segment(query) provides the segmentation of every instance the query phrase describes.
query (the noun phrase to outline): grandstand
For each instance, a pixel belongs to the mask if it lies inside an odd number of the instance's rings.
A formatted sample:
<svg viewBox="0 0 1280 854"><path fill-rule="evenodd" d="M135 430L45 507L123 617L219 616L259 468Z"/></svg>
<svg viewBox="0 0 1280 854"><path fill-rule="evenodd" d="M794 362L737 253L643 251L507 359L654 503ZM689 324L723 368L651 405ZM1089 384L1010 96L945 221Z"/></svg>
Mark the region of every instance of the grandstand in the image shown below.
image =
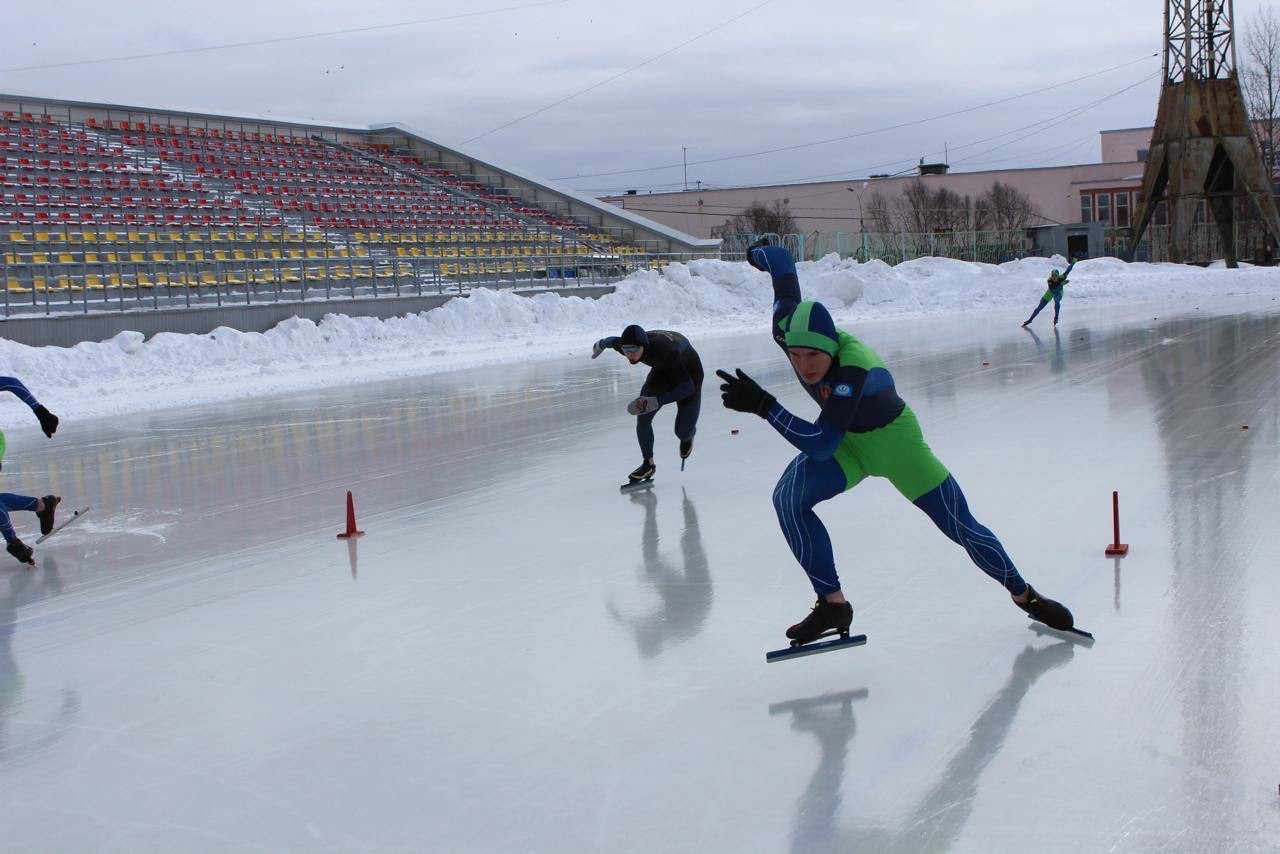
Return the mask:
<svg viewBox="0 0 1280 854"><path fill-rule="evenodd" d="M613 281L637 269L718 253L719 240L699 239L542 180L481 161L392 124L359 129L0 95L0 151L4 164L0 201L0 275L5 283L4 315L319 300L346 297L460 293L476 285L535 288Z"/></svg>

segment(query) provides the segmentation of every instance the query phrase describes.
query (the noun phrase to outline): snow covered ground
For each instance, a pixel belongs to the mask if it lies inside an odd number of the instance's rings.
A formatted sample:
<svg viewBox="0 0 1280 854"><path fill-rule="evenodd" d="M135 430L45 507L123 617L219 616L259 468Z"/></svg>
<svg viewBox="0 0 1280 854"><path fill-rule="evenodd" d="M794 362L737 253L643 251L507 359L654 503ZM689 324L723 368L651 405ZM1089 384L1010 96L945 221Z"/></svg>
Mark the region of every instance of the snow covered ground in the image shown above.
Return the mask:
<svg viewBox="0 0 1280 854"><path fill-rule="evenodd" d="M78 419L427 374L460 368L587 352L594 339L619 332L626 324L675 328L697 339L762 328L772 297L768 276L742 263L704 260L636 274L619 283L616 292L596 300L548 293L529 298L483 288L431 311L387 320L331 315L319 323L294 318L261 335L222 328L209 335L159 334L146 341L139 333L124 332L105 342L82 343L70 348L34 348L0 339L0 370L22 379L47 406L62 417ZM840 322L992 312L1013 308L1029 314L1042 292L1050 268L1065 268L1063 259L1026 259L995 266L928 257L892 267L880 262L861 264L834 256L798 265L804 295L825 302ZM1215 296L1280 292L1280 268L1202 269L1177 265L1129 264L1105 257L1078 263L1067 286L1064 308L1149 301L1193 302ZM23 406L7 395L0 403L0 428L33 424Z"/></svg>

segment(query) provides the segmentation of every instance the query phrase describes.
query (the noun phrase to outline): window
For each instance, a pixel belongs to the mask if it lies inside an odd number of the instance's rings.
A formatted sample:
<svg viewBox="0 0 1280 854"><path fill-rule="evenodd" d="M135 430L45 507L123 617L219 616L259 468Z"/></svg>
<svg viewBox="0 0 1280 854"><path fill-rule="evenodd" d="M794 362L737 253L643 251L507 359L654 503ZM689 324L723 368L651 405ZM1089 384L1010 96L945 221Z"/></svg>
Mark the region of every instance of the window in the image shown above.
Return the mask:
<svg viewBox="0 0 1280 854"><path fill-rule="evenodd" d="M1121 192L1115 194L1115 220L1114 224L1119 227L1129 227L1130 223L1130 215L1129 192Z"/></svg>
<svg viewBox="0 0 1280 854"><path fill-rule="evenodd" d="M1093 221L1092 195L1082 193L1080 197L1081 206L1080 211L1080 221L1083 223L1088 223Z"/></svg>
<svg viewBox="0 0 1280 854"><path fill-rule="evenodd" d="M1097 221L1106 224L1110 224L1111 220L1111 213L1110 209L1111 197L1111 193L1100 193L1096 195L1097 217Z"/></svg>
<svg viewBox="0 0 1280 854"><path fill-rule="evenodd" d="M1137 160L1140 162L1147 162L1149 155L1149 149L1143 148L1137 149Z"/></svg>

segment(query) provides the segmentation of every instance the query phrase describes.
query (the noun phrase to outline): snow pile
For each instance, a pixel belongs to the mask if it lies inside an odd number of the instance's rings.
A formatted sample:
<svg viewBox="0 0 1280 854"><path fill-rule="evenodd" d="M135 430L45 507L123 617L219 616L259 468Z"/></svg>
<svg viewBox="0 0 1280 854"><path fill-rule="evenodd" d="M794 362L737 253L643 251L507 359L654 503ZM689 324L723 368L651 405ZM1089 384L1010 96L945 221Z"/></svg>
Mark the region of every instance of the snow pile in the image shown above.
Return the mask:
<svg viewBox="0 0 1280 854"><path fill-rule="evenodd" d="M482 288L433 310L385 320L330 314L319 323L292 317L265 333L245 333L224 327L205 335L163 333L146 340L137 332L123 332L108 341L80 343L70 348L34 348L0 339L0 373L20 377L43 402L62 417L82 418L424 374L463 367L520 361L543 356L589 353L591 342L635 322L650 328L674 328L696 337L746 330L762 333L772 309L770 277L742 263L707 259L636 273L619 283L615 292L595 300L549 293L526 297ZM1023 259L996 266L928 257L891 267L879 261L862 264L832 255L797 265L804 296L824 302L840 322L909 315L949 314L1011 308L1028 313L1044 290L1049 270L1066 266L1063 259ZM1237 270L1129 263L1107 258L1078 262L1067 286L1068 300L1096 304L1272 292L1280 285L1280 269L1243 266ZM0 427L34 426L30 412L9 396L0 401Z"/></svg>

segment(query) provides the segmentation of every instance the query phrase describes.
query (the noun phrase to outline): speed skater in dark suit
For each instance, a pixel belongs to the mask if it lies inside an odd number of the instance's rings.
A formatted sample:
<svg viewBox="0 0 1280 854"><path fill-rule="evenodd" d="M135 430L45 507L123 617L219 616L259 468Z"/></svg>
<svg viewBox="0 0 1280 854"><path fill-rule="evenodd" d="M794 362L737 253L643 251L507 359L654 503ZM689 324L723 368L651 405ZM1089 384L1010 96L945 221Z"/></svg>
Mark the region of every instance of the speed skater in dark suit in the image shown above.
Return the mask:
<svg viewBox="0 0 1280 854"><path fill-rule="evenodd" d="M607 349L612 349L622 354L632 364L645 364L650 370L637 397L628 403L627 412L636 417L636 433L643 459L642 464L629 474L629 483L639 483L652 479L655 473L653 420L661 407L674 403L677 408L674 431L679 441L679 453L682 460L691 454L700 408L701 390L704 374L699 355L685 336L677 332L656 329L647 331L637 324L626 326L621 335L602 338L593 345L592 358L596 358Z"/></svg>

